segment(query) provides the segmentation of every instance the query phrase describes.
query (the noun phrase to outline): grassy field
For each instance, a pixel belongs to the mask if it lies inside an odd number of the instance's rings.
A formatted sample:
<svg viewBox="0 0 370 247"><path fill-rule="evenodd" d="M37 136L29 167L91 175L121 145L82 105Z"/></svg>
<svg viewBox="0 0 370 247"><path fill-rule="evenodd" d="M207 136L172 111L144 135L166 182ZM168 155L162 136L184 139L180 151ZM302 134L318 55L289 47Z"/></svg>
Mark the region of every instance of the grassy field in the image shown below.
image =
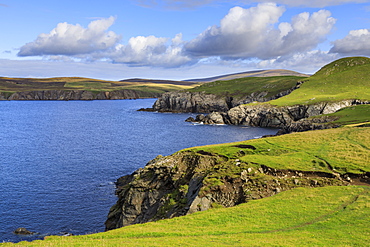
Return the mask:
<svg viewBox="0 0 370 247"><path fill-rule="evenodd" d="M74 77L43 78L12 78L0 77L0 92L17 92L32 91L55 90L85 90L98 92L101 91L111 91L127 89L148 92L162 93L170 91L174 91L186 89L190 89L198 84L189 82L185 83L184 82L168 81L143 80L139 79L135 80L119 81L109 81L86 78Z"/></svg>
<svg viewBox="0 0 370 247"><path fill-rule="evenodd" d="M370 225L370 187L346 186L344 187L299 188L277 194L271 197L253 201L231 208L218 208L181 217L149 223L130 226L102 233L88 235L65 237L47 237L44 241L22 242L16 244L4 243L0 246L367 246L370 235L369 229Z"/></svg>
<svg viewBox="0 0 370 247"><path fill-rule="evenodd" d="M281 106L285 105L308 104L312 104L320 102L332 102L351 99L366 100L370 100L370 58L345 58L333 62L325 66L314 75L304 80L305 82L299 89L284 97L268 102L271 104Z"/></svg>
<svg viewBox="0 0 370 247"><path fill-rule="evenodd" d="M249 77L224 81L218 81L207 83L191 89L186 91L195 92L204 92L208 94L213 94L221 96L231 96L236 98L240 98L244 97L253 93L257 94L263 92L267 92L267 97L273 96L283 91L288 90L292 88L296 85L298 81L301 81L307 77L289 76L274 76L272 77Z"/></svg>
<svg viewBox="0 0 370 247"><path fill-rule="evenodd" d="M253 167L263 165L280 170L287 169L305 171L319 171L332 173L334 171L342 174L350 172L359 174L365 171L370 171L370 128L339 128L326 130L302 132L267 138L256 139L243 142L226 144L214 145L185 149L196 152L201 151L221 156L225 156L231 159L239 159ZM244 145L249 145L254 148L241 148Z"/></svg>

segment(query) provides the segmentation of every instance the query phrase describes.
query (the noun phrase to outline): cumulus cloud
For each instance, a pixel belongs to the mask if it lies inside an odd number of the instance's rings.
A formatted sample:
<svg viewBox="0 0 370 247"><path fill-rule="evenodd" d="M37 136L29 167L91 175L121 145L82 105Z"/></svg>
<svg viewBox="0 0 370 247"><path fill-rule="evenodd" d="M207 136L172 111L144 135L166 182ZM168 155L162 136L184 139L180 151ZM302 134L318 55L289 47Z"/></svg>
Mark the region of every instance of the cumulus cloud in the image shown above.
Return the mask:
<svg viewBox="0 0 370 247"><path fill-rule="evenodd" d="M293 17L290 23L278 21L285 11L285 7L270 3L263 3L248 9L237 7L232 8L229 12L220 22L219 26L212 26L200 34L195 39L188 41L183 41L182 34L177 34L174 38L150 36L139 36L130 38L126 44L119 43L121 37L108 29L116 21L113 17L93 21L85 28L79 25L73 25L66 23L60 23L49 34L40 34L35 41L25 44L19 51L18 56L42 56L50 60L59 61L102 61L125 64L138 67L142 66L161 67L171 68L194 64L203 58L210 59L216 58L225 61L236 61L246 63L251 60L259 59L269 63L273 61L280 61L284 58L299 53L304 53L313 49L321 42L325 40L327 35L333 28L335 20L329 11L323 10L310 14L302 13Z"/></svg>
<svg viewBox="0 0 370 247"><path fill-rule="evenodd" d="M39 35L35 41L28 43L21 47L18 55L23 56L57 55L75 55L92 53L93 52L106 50L116 45L121 38L120 36L111 31L106 30L114 23L115 19L113 16L109 18L92 21L87 28L85 28L79 25L74 25L66 23L59 23L50 33L46 34L44 33Z"/></svg>
<svg viewBox="0 0 370 247"><path fill-rule="evenodd" d="M167 38L151 36L146 37L142 36L134 37L129 40L127 45L117 45L114 50L111 50L109 54L105 54L105 56L110 58L113 62L129 64L135 66L144 66L175 67L185 64L191 61L189 57L182 54L182 47L184 42L182 40L182 34L178 34L171 41Z"/></svg>
<svg viewBox="0 0 370 247"><path fill-rule="evenodd" d="M183 45L182 34L176 35L173 39L151 36L139 36L130 38L126 45L118 43L121 37L113 32L107 30L115 21L114 17L92 21L86 29L79 25L73 25L66 23L60 23L49 34L40 34L35 41L28 43L21 47L18 56L44 56L51 60L65 61L72 59L91 61L103 60L115 63L122 63L136 66L176 67L190 62L192 60L187 56L183 54Z"/></svg>
<svg viewBox="0 0 370 247"><path fill-rule="evenodd" d="M262 68L266 69L267 68L271 69L276 68L278 69L283 68L288 68L306 73L312 73L316 72L317 68L320 68L325 65L332 61L340 58L339 54L329 54L328 51L312 50L314 51L309 51L305 52L297 53L291 55L278 57L273 59L258 61L255 66L262 69Z"/></svg>
<svg viewBox="0 0 370 247"><path fill-rule="evenodd" d="M336 20L331 17L331 13L325 10L321 10L310 15L309 13L301 13L293 18L291 23L284 22L279 24L277 29L273 26L278 24L279 19L285 11L284 7L271 3L264 3L248 9L237 7L232 8L226 16L221 21L220 26L214 26L210 27L196 38L188 43L185 47L186 51L193 56L201 57L212 56L220 56L226 59L242 58L247 59L251 58L268 59L280 56L288 55L297 52L304 52L314 48L321 42L325 40L327 35L332 29Z"/></svg>
<svg viewBox="0 0 370 247"><path fill-rule="evenodd" d="M363 3L370 2L370 0L277 0L273 1L269 0L232 0L227 2L238 4L243 3L247 4L254 3L265 3L274 2L278 4L282 4L290 6L318 7L322 7L340 5L350 3ZM201 6L206 5L212 3L220 3L226 1L220 0L133 0L142 6L149 7L154 7L177 8L192 8Z"/></svg>
<svg viewBox="0 0 370 247"><path fill-rule="evenodd" d="M370 29L361 29L357 30L354 30L350 31L348 35L342 39L337 40L333 42L332 41L333 46L330 51L332 53L338 53L342 55L365 55L370 56Z"/></svg>

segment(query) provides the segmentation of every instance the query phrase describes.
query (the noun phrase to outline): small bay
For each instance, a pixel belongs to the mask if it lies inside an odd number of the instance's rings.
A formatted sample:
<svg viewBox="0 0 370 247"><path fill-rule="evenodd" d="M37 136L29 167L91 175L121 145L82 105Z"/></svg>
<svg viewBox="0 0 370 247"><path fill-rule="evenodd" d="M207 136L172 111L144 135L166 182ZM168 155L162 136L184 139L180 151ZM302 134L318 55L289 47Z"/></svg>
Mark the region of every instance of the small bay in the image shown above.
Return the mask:
<svg viewBox="0 0 370 247"><path fill-rule="evenodd" d="M0 241L17 241L39 239L47 235L60 235L64 233L84 234L104 231L104 223L110 207L116 202L114 181L121 176L131 173L158 155L168 155L187 147L246 140L277 133L277 129L271 129L231 126L194 125L183 120L195 114L178 114L147 112L138 112L137 109L150 107L156 99L143 99L139 100L75 101L0 101ZM24 227L39 234L28 236L16 235L12 233L17 227Z"/></svg>

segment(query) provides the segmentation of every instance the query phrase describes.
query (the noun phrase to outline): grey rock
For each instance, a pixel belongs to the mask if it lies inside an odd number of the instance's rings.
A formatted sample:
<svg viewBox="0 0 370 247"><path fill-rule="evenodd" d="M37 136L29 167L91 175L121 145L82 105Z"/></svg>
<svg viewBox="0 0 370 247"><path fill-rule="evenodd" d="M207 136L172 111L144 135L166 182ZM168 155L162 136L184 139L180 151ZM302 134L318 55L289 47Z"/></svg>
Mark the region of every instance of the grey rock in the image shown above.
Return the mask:
<svg viewBox="0 0 370 247"><path fill-rule="evenodd" d="M249 105L242 105L232 108L225 113L221 112L218 113L214 112L201 118L203 123L208 124L222 123L236 125L243 125L261 127L277 128L281 129L277 134L281 134L311 130L324 129L337 127L340 125L330 124L325 124L334 120L333 117L329 117L325 116L317 118L310 118L310 117L333 113L345 107L361 104L369 104L370 102L367 102L355 100L348 100L344 101L327 103L321 103L310 105L299 105L280 107L275 107L269 104Z"/></svg>

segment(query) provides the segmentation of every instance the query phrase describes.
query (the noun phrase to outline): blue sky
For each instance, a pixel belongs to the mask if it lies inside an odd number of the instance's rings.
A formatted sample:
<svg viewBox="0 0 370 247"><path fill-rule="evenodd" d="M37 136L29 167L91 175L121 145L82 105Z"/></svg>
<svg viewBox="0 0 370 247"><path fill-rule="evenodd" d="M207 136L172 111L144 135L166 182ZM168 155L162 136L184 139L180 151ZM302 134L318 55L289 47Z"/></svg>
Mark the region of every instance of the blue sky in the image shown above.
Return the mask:
<svg viewBox="0 0 370 247"><path fill-rule="evenodd" d="M2 36L0 44L0 76L19 77L38 77L79 76L115 80L128 78L185 79L214 76L222 74L264 69L289 69L305 73L313 73L326 64L338 58L349 56L370 56L370 0L281 0L274 2L259 0L220 1L216 0L125 0L92 1L0 0L0 32Z"/></svg>

